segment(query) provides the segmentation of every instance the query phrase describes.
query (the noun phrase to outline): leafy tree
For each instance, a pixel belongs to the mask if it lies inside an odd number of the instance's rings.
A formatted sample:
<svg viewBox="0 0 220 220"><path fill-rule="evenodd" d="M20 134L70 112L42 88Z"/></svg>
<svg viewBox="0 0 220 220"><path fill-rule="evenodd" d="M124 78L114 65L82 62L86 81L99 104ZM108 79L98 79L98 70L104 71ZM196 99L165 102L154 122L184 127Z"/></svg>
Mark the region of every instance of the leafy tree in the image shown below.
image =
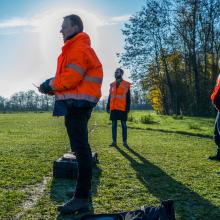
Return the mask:
<svg viewBox="0 0 220 220"><path fill-rule="evenodd" d="M218 71L217 64L220 46L220 36L218 26L220 23L220 0L167 0L163 1L157 0L147 0L141 10L131 17L129 21L124 26L122 32L125 37L125 52L119 55L121 63L131 71L131 76L135 88L140 88L145 92L146 96L151 102L155 109L158 113L170 114L209 115L213 113L212 107L210 103L210 94L213 88Z"/></svg>

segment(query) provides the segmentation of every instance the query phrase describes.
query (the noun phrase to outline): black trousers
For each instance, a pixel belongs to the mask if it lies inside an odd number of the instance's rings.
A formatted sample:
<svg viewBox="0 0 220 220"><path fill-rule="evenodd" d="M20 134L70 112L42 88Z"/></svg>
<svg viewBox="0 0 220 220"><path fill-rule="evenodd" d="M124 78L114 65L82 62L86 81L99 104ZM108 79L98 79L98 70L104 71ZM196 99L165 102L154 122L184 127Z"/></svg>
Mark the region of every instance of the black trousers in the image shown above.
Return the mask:
<svg viewBox="0 0 220 220"><path fill-rule="evenodd" d="M218 129L220 117L220 115L218 111L215 122L214 135L214 140L218 148L219 151L220 149L220 135Z"/></svg>
<svg viewBox="0 0 220 220"><path fill-rule="evenodd" d="M74 197L79 198L85 199L89 198L89 191L91 190L92 168L92 155L90 146L88 142L88 121L91 115L92 108L77 108L71 107L73 108L68 108L68 112L66 116L65 117L65 124L70 142L71 150L75 153L77 162L78 162L78 172L76 188Z"/></svg>

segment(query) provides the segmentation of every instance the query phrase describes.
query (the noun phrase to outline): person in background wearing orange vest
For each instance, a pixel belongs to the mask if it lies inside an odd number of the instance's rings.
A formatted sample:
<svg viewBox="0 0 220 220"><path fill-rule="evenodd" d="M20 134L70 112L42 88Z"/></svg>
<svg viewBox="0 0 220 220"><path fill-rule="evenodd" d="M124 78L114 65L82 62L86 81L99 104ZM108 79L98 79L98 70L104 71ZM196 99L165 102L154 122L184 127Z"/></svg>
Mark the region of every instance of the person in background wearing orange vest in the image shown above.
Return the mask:
<svg viewBox="0 0 220 220"><path fill-rule="evenodd" d="M47 80L40 85L39 90L41 93L48 94L55 94L55 104L53 114L55 116L65 116L65 124L70 143L71 149L75 153L78 164L78 173L77 182L74 194L71 200L64 204L58 207L58 211L64 214L71 214L77 212L75 211L90 209L89 196L91 188L92 170L92 156L90 146L88 142L88 130L87 125L93 108L97 103L101 96L101 87L103 75L102 65L90 45L90 38L83 30L83 23L80 17L76 15L69 15L64 18L62 25L61 32L63 36L64 44L61 55L58 58L57 69L55 77Z"/></svg>
<svg viewBox="0 0 220 220"><path fill-rule="evenodd" d="M108 98L108 102L106 108L107 112L110 113L110 120L112 120L112 142L109 146L114 147L112 146L117 146L117 120L121 120L122 132L123 142L123 146L128 147L129 147L127 143L127 125L126 127L127 116L130 110L130 88L131 84L123 79L122 77L124 72L121 68L117 68L115 72L115 78L116 80L110 84L110 93Z"/></svg>
<svg viewBox="0 0 220 220"><path fill-rule="evenodd" d="M210 157L207 159L220 161L220 112L219 114L220 107L220 74L217 78L216 83L216 85L213 92L211 96L211 99L216 109L218 110L215 122L214 131L214 140L217 146L217 151L216 155L212 156L208 156ZM218 63L219 69L220 67L220 59Z"/></svg>

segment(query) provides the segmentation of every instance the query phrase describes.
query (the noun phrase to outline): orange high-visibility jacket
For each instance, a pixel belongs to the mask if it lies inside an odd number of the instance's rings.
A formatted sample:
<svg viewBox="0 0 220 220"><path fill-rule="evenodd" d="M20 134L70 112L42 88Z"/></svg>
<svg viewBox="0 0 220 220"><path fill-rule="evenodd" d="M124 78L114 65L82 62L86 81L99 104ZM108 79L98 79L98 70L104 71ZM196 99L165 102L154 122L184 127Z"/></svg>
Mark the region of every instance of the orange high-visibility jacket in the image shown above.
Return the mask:
<svg viewBox="0 0 220 220"><path fill-rule="evenodd" d="M94 51L90 45L90 37L85 33L83 32L78 34L74 37L66 42L63 47L61 55L58 58L56 75L53 81L51 81L51 85L54 91L56 100L60 100L73 99L81 101L87 101L93 105L94 107L99 100L101 96L101 86L103 78L103 74L102 65L99 60Z"/></svg>
<svg viewBox="0 0 220 220"><path fill-rule="evenodd" d="M216 108L216 109L220 110L220 75L219 75L216 81L216 85L213 92L211 96L211 100L214 105Z"/></svg>
<svg viewBox="0 0 220 220"><path fill-rule="evenodd" d="M216 85L218 86L215 86L213 93L211 95L211 99L213 103L220 89L220 84Z"/></svg>
<svg viewBox="0 0 220 220"><path fill-rule="evenodd" d="M120 83L120 84L117 88L116 86L116 82L111 83L110 86L110 110L117 110L126 111L126 96L131 85L130 83L124 80L123 79Z"/></svg>

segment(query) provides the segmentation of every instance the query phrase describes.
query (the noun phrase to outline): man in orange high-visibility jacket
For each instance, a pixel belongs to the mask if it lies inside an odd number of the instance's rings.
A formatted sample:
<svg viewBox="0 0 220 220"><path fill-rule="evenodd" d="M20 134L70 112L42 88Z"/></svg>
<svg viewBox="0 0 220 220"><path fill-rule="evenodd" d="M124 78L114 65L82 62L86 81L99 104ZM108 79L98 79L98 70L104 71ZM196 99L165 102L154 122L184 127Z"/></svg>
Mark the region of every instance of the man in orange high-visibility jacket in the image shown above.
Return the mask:
<svg viewBox="0 0 220 220"><path fill-rule="evenodd" d="M128 112L130 111L130 88L131 84L128 82L122 79L123 74L124 72L121 68L117 68L115 72L115 78L116 80L112 83L110 85L110 92L106 109L107 109L108 114L110 111L110 120L112 120L112 144L108 145L110 146L117 146L117 120L121 120L122 132L123 142L123 146L128 147L129 147L127 143L127 128L126 124Z"/></svg>
<svg viewBox="0 0 220 220"><path fill-rule="evenodd" d="M72 199L63 205L58 207L58 211L65 214L75 213L76 211L89 208L89 196L91 188L92 170L92 156L90 146L88 142L88 132L87 125L93 108L97 103L101 96L101 87L103 76L102 66L94 51L90 45L90 39L88 35L83 32L83 24L81 18L75 14L64 17L61 30L64 41L62 52L58 59L57 68L55 78L49 79L40 85L39 91L46 94L55 94L55 103L53 115L58 116L65 116L65 124L70 142L71 149L75 153L78 164L78 174L76 188Z"/></svg>
<svg viewBox="0 0 220 220"><path fill-rule="evenodd" d="M220 115L219 111L220 95L220 74L217 78L216 83L216 85L213 92L211 96L211 99L217 110L218 110L215 122L214 131L214 139L215 143L217 146L217 150L216 155L211 156L207 159L220 161ZM220 67L220 59L218 63L219 65L219 69Z"/></svg>

